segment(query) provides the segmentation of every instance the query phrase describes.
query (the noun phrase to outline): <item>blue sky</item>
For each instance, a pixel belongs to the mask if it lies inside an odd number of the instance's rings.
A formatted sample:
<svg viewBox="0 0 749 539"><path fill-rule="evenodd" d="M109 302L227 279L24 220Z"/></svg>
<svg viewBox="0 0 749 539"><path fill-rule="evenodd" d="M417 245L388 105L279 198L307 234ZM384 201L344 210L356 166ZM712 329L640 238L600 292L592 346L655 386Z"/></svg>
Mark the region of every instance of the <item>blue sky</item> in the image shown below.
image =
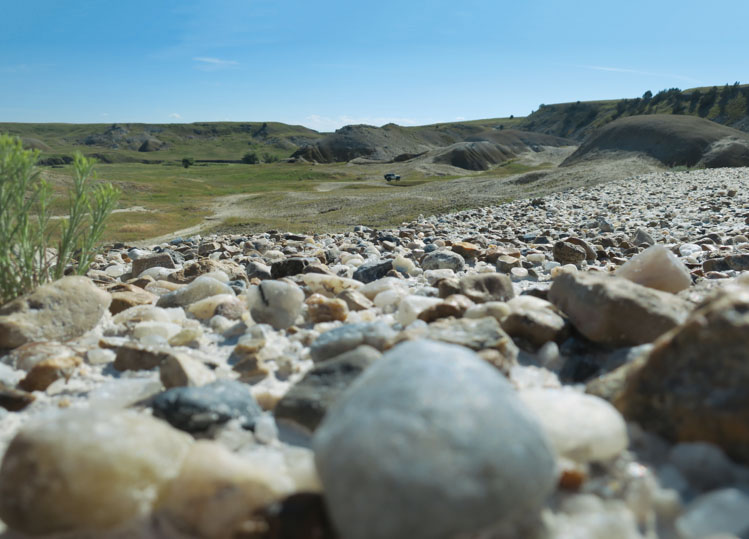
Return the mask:
<svg viewBox="0 0 749 539"><path fill-rule="evenodd" d="M527 114L543 103L640 96L644 91L749 81L748 39L745 28L749 15L748 0L691 1L551 0L370 1L224 0L0 0L0 121L99 123L125 122L280 121L328 131L350 123L410 125Z"/></svg>

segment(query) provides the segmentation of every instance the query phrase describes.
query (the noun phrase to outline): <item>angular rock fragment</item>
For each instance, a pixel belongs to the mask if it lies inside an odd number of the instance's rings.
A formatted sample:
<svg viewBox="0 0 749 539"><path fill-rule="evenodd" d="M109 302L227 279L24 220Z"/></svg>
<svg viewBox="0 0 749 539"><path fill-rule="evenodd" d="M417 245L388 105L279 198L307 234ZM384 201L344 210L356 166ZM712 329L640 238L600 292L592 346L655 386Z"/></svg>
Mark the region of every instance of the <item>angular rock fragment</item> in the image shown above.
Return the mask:
<svg viewBox="0 0 749 539"><path fill-rule="evenodd" d="M300 425L311 431L315 430L330 407L361 373L381 356L380 352L369 346L363 345L316 365L305 376L302 380L293 386L277 405L274 411L275 418L291 421Z"/></svg>
<svg viewBox="0 0 749 539"><path fill-rule="evenodd" d="M554 244L553 249L553 259L563 265L568 264L578 265L585 261L587 256L584 248L568 241L559 241Z"/></svg>
<svg viewBox="0 0 749 539"><path fill-rule="evenodd" d="M653 245L632 258L616 270L616 276L624 278L643 286L667 292L676 293L689 287L692 283L689 271L679 259L669 250L661 245Z"/></svg>
<svg viewBox="0 0 749 539"><path fill-rule="evenodd" d="M328 298L319 294L313 294L304 302L307 306L308 318L310 322L315 323L335 321L344 321L348 315L348 305L343 300L339 299Z"/></svg>
<svg viewBox="0 0 749 539"><path fill-rule="evenodd" d="M44 391L53 383L59 379L69 379L75 370L82 362L81 358L75 355L68 355L49 358L38 362L33 366L24 379L20 381L18 387L23 390L28 392L37 391Z"/></svg>
<svg viewBox="0 0 749 539"><path fill-rule="evenodd" d="M132 262L132 277L138 277L144 270L154 267L160 267L174 270L175 266L171 256L167 253L155 253L157 254L148 255L139 257Z"/></svg>
<svg viewBox="0 0 749 539"><path fill-rule="evenodd" d="M693 312L687 321L658 340L650 353L627 378L623 390L614 403L627 418L674 441L702 441L714 443L735 459L749 463L749 408L746 397L746 387L749 382L749 286L730 286Z"/></svg>
<svg viewBox="0 0 749 539"><path fill-rule="evenodd" d="M567 316L575 328L591 341L616 346L629 346L651 342L661 335L684 321L689 311L687 303L674 295L638 285L622 278L587 272L561 272L555 279L549 291L548 299Z"/></svg>
<svg viewBox="0 0 749 539"><path fill-rule="evenodd" d="M371 346L381 351L391 346L397 334L393 329L381 322L372 323L348 324L321 334L310 346L310 357L316 362L327 360L364 344Z"/></svg>
<svg viewBox="0 0 749 539"><path fill-rule="evenodd" d="M118 283L107 288L112 297L112 301L109 307L110 314L115 315L131 307L138 305L150 305L157 301L158 296L140 288L132 284L122 283Z"/></svg>
<svg viewBox="0 0 749 539"><path fill-rule="evenodd" d="M569 325L550 302L528 295L513 298L507 302L510 312L507 316L501 319L501 326L511 337L523 339L534 347L539 348L549 341L562 342L567 336L569 332Z"/></svg>
<svg viewBox="0 0 749 539"><path fill-rule="evenodd" d="M393 260L378 260L363 264L357 268L353 275L354 279L365 283L369 283L382 278L386 276L393 267Z"/></svg>
<svg viewBox="0 0 749 539"><path fill-rule="evenodd" d="M244 428L251 429L262 411L252 395L248 385L229 380L220 380L200 387L178 387L170 389L154 397L152 404L154 415L167 421L174 427L191 433L204 431L214 425L218 425L236 418Z"/></svg>

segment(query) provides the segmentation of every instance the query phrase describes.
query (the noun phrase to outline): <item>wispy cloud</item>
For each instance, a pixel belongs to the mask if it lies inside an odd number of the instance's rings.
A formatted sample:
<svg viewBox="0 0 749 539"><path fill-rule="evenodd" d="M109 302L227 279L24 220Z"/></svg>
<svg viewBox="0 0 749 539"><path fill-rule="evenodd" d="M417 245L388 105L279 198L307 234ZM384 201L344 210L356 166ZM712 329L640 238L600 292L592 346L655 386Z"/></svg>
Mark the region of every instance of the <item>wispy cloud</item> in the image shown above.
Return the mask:
<svg viewBox="0 0 749 539"><path fill-rule="evenodd" d="M0 66L0 73L12 74L13 73L29 73L35 70L39 70L46 69L53 66L53 64L41 63L35 64L18 64L12 65Z"/></svg>
<svg viewBox="0 0 749 539"><path fill-rule="evenodd" d="M357 117L345 115L334 117L330 117L314 114L310 114L301 123L305 126L318 131L332 131L337 129L346 125L351 125L362 124L380 126L390 123L406 126L418 125L420 123L415 119L403 117Z"/></svg>
<svg viewBox="0 0 749 539"><path fill-rule="evenodd" d="M633 69L609 66L587 65L575 65L574 67L591 70L609 72L630 74L677 79L692 83L701 83L701 81L691 77L669 73L655 72Z"/></svg>
<svg viewBox="0 0 749 539"><path fill-rule="evenodd" d="M194 57L193 59L196 63L195 68L206 71L213 71L231 68L238 66L239 62L232 60L221 59L212 57Z"/></svg>
<svg viewBox="0 0 749 539"><path fill-rule="evenodd" d="M175 119L182 119L182 116L178 113L174 112L174 113L169 114L169 117Z"/></svg>

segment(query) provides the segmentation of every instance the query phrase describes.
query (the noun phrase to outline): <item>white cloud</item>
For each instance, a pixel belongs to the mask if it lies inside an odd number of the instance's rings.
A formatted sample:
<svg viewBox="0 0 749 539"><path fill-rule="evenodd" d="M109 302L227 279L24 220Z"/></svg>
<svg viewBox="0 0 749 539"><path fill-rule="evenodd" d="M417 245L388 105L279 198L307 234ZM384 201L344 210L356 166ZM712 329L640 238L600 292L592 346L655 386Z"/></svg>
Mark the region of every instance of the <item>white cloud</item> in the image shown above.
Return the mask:
<svg viewBox="0 0 749 539"><path fill-rule="evenodd" d="M667 73L660 73L624 68L607 66L587 65L577 65L576 67L591 70L609 72L632 74L670 78L681 80L692 83L702 83L698 80L691 77Z"/></svg>
<svg viewBox="0 0 749 539"><path fill-rule="evenodd" d="M217 70L231 68L239 65L239 62L232 60L228 60L211 57L194 57L193 61L197 62L196 69L207 71L215 71Z"/></svg>
<svg viewBox="0 0 749 539"><path fill-rule="evenodd" d="M343 115L336 117L330 117L314 114L310 114L300 123L307 127L319 131L333 131L346 125L366 124L367 125L381 126L389 123L393 123L403 126L409 126L418 125L417 121L411 118L399 117L358 117Z"/></svg>
<svg viewBox="0 0 749 539"><path fill-rule="evenodd" d="M182 119L182 116L178 113L174 112L174 113L169 114L169 117L175 119Z"/></svg>
<svg viewBox="0 0 749 539"><path fill-rule="evenodd" d="M459 116L455 118L455 121L461 122L459 121L465 121L466 119L465 117Z"/></svg>

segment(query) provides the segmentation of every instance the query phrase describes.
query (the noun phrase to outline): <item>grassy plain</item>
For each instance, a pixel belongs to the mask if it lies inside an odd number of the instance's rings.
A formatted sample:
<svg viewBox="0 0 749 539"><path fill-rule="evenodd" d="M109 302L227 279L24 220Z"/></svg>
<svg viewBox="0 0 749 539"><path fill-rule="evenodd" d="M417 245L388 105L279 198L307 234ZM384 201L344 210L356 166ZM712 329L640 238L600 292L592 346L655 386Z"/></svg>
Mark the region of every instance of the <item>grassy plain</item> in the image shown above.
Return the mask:
<svg viewBox="0 0 749 539"><path fill-rule="evenodd" d="M399 182L386 182L382 175L389 165L356 166L344 164L319 165L281 162L257 165L213 163L198 164L186 169L174 163L154 164L129 163L99 164L96 169L98 179L112 183L122 191L117 209L110 218L104 240L131 242L164 235L197 226L216 230L257 231L273 228L303 232L327 231L348 229L353 223L373 226L392 226L418 215L461 209L472 204L466 200L440 194L440 186L461 176L428 176L417 171L411 172ZM70 181L70 166L43 169L43 175L53 186L58 196L52 211L60 216L65 211L64 196ZM473 175L468 179L499 178L548 167L509 162L491 171Z"/></svg>

